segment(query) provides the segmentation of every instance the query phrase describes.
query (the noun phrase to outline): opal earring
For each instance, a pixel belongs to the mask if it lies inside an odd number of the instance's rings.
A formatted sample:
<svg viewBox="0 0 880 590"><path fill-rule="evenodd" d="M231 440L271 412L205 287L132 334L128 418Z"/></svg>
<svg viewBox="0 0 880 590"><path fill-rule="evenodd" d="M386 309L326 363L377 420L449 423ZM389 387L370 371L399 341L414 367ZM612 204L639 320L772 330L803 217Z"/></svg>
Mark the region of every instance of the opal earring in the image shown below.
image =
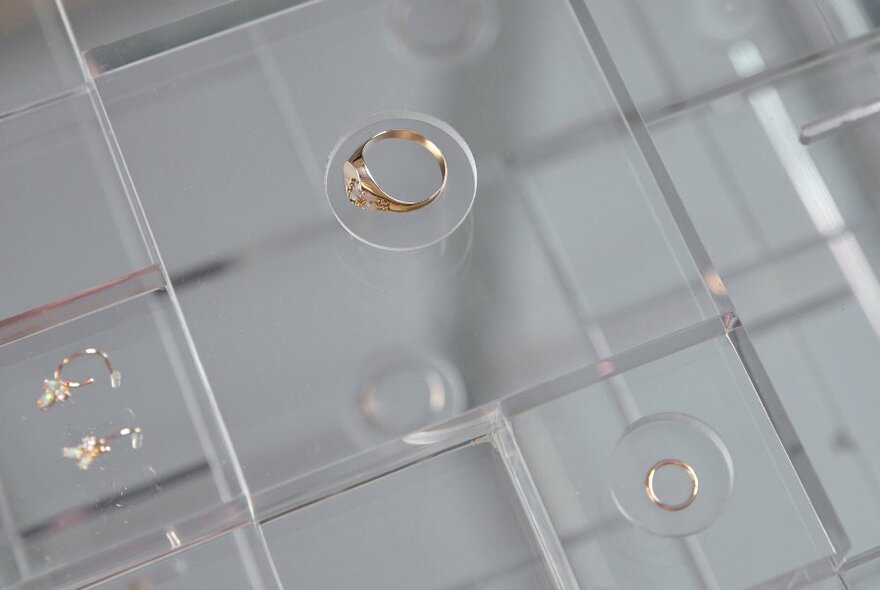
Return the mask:
<svg viewBox="0 0 880 590"><path fill-rule="evenodd" d="M93 435L83 437L79 445L75 446L62 448L62 457L74 460L78 469L87 470L95 459L111 451L110 441L124 437L130 437L131 447L136 450L142 447L143 435L139 427L127 427L105 436L98 437Z"/></svg>
<svg viewBox="0 0 880 590"><path fill-rule="evenodd" d="M95 348L87 348L64 357L56 369L52 379L44 379L43 386L43 393L36 400L37 407L43 411L47 410L57 402L62 403L66 402L70 397L73 389L94 384L95 380L92 376L83 381L69 381L61 378L61 372L70 362L80 357L94 355L102 358L110 376L111 387L115 389L121 385L121 374L112 367L107 353Z"/></svg>

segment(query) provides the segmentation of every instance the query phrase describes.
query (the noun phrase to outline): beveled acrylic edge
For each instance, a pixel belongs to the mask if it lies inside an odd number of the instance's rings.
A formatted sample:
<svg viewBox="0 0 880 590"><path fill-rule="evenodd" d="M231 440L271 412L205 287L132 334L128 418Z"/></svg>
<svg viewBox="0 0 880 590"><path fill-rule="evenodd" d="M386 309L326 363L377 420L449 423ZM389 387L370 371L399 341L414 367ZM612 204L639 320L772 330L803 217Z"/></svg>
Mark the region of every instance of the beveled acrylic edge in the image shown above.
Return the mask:
<svg viewBox="0 0 880 590"><path fill-rule="evenodd" d="M182 563L186 564L191 551L199 552L203 547L231 539L236 546L237 553L236 557L241 561L241 568L252 584L247 587L256 590L281 590L283 587L271 557L261 528L255 522L249 522L224 531L216 535L185 547L168 555L139 564L125 571L116 573L86 586L78 590L105 590L113 582L119 582L135 576L141 578L127 583L126 589L141 588L142 582L147 583L150 589L154 583L163 588L166 582L181 579L180 567ZM184 574L189 582L189 574L195 571L205 571L196 564L196 568L189 567ZM203 553L200 559L204 560Z"/></svg>
<svg viewBox="0 0 880 590"><path fill-rule="evenodd" d="M506 417L498 415L491 441L507 473L511 485L516 493L522 516L527 522L548 574L555 588L564 589L574 589L579 588L577 577L572 567L561 536L555 526L533 477L527 461L521 450L513 426Z"/></svg>
<svg viewBox="0 0 880 590"><path fill-rule="evenodd" d="M91 75L97 77L175 50L252 24L285 12L295 10L307 5L317 3L321 0L234 0L122 39L90 48L81 53Z"/></svg>
<svg viewBox="0 0 880 590"><path fill-rule="evenodd" d="M842 42L831 47L778 66L774 66L738 79L692 97L653 109L645 113L644 120L649 127L663 123L673 118L733 94L747 92L776 82L799 73L849 56L851 52L872 49L880 43L880 30L875 30Z"/></svg>
<svg viewBox="0 0 880 590"><path fill-rule="evenodd" d="M258 22L314 4L320 4L322 0L234 0L220 5L109 43L94 46L83 51L82 55L92 76L97 77ZM644 117L645 123L650 126L733 93L747 91L810 68L838 59L852 51L871 47L880 41L880 30L874 30L753 75L672 103L646 110Z"/></svg>
<svg viewBox="0 0 880 590"><path fill-rule="evenodd" d="M828 557L832 571L840 567L844 561L847 553L851 547L851 543L829 497L823 486L815 469L802 444L783 404L744 326L739 326L726 335L758 397L765 412L797 475L803 489L810 501L811 506L826 535L835 555Z"/></svg>
<svg viewBox="0 0 880 590"><path fill-rule="evenodd" d="M165 287L165 281L158 265L154 264L52 302L4 319L0 320L0 347L66 323L146 294L161 290Z"/></svg>
<svg viewBox="0 0 880 590"><path fill-rule="evenodd" d="M253 524L246 496L240 495L236 500L212 507L185 520L177 522L170 526L157 527L144 534L113 546L104 551L19 581L9 586L5 590L37 590L48 588L59 590L90 588L173 554L217 538L228 532ZM168 534L170 529L174 530L177 537L183 536L189 540L174 547L170 542Z"/></svg>
<svg viewBox="0 0 880 590"><path fill-rule="evenodd" d="M725 335L738 324L734 317L726 315L712 318L644 344L595 362L573 371L467 411L455 417L297 476L260 491L253 492L253 504L257 519L263 524L305 507L358 487L417 463L472 443L483 442L496 428L500 415L510 418L644 365Z"/></svg>

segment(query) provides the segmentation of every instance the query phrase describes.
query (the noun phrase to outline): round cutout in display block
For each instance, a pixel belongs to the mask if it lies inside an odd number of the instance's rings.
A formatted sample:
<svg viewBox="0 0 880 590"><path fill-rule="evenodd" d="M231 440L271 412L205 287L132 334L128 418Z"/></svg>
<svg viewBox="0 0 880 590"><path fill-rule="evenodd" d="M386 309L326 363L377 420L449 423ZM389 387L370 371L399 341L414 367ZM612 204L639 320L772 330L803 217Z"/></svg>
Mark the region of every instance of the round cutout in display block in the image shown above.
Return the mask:
<svg viewBox="0 0 880 590"><path fill-rule="evenodd" d="M477 175L474 158L462 137L447 124L430 116L417 113L397 111L373 116L341 139L330 154L325 175L325 189L331 209L340 223L351 235L367 244L381 249L402 251L423 248L443 240L459 227L467 217L472 207L476 193ZM406 203L421 203L442 188L438 196L425 204L394 210L382 210L387 201L370 194L371 183L387 195ZM354 166L349 160L362 150L361 168ZM364 170L368 164L369 179L355 172Z"/></svg>
<svg viewBox="0 0 880 590"><path fill-rule="evenodd" d="M697 533L712 524L722 513L733 487L733 466L732 459L721 438L707 425L693 417L674 413L661 413L642 418L630 426L618 442L612 454L609 469L609 480L613 499L619 510L628 520L652 533L664 536L685 536Z"/></svg>
<svg viewBox="0 0 880 590"><path fill-rule="evenodd" d="M467 395L465 386L458 369L445 359L437 354L387 351L381 356L396 359L383 363L376 362L376 368L371 371L357 393L355 411L350 417L350 433L357 444L368 446L384 440L388 440L449 419L463 412L467 407Z"/></svg>

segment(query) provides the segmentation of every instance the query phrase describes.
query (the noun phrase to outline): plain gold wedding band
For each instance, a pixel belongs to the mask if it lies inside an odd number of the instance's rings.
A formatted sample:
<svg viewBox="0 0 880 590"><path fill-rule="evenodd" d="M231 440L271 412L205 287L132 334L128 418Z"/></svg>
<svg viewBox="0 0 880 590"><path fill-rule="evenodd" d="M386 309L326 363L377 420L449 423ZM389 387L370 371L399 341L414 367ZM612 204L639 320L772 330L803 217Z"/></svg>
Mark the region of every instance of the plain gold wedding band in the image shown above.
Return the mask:
<svg viewBox="0 0 880 590"><path fill-rule="evenodd" d="M693 503L697 496L699 487L699 482L696 474L692 466L682 461L675 459L664 459L653 465L648 471L645 482L645 490L648 497L653 504L665 511L677 511L682 510L688 507ZM691 491L689 497L681 503L671 504L663 502L658 498L654 489L654 477L657 471L666 466L674 466L679 468L686 473L691 481Z"/></svg>

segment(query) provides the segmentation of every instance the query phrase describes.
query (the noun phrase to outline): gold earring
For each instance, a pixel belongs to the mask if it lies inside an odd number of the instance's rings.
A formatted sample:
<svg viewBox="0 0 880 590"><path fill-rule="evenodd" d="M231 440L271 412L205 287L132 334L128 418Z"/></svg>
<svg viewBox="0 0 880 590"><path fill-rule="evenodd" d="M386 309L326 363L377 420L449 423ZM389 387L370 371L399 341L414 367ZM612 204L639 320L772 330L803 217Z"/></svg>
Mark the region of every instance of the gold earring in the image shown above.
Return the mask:
<svg viewBox="0 0 880 590"><path fill-rule="evenodd" d="M83 437L79 445L71 447L62 447L62 457L76 460L76 466L82 470L87 470L96 458L111 451L110 441L127 436L131 438L131 445L133 449L139 449L142 445L143 437L141 429L137 427L130 428L126 427L117 432L101 437L91 435Z"/></svg>
<svg viewBox="0 0 880 590"><path fill-rule="evenodd" d="M64 403L70 398L72 389L94 384L95 379L91 377L81 382L61 379L61 371L73 360L83 356L96 355L102 358L110 376L110 383L112 388L118 388L121 383L121 374L111 366L108 354L95 348L88 348L64 357L56 369L52 379L44 379L43 386L43 393L36 400L37 407L43 411L47 410L57 402Z"/></svg>

